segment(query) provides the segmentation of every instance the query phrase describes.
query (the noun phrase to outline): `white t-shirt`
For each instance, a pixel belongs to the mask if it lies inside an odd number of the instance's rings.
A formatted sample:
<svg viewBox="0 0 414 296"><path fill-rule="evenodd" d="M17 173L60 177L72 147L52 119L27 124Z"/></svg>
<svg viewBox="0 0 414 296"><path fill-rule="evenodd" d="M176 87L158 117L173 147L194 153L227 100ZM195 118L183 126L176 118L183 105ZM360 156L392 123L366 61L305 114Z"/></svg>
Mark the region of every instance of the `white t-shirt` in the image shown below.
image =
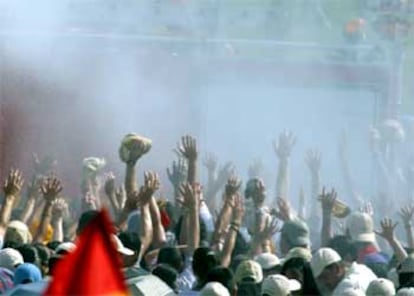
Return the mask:
<svg viewBox="0 0 414 296"><path fill-rule="evenodd" d="M332 295L343 295L346 290L353 289L361 290L365 292L367 288L371 281L377 279L377 277L367 266L353 262L348 269L344 278L337 286L334 291Z"/></svg>

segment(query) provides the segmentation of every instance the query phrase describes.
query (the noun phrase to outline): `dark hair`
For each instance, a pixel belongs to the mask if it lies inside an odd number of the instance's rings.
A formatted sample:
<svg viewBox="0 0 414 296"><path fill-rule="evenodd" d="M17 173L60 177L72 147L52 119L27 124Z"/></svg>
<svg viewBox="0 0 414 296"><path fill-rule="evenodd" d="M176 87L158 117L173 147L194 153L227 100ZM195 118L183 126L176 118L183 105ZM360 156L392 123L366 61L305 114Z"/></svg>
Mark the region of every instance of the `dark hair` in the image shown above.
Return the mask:
<svg viewBox="0 0 414 296"><path fill-rule="evenodd" d="M139 254L141 249L141 242L139 236L139 234L132 232L124 231L126 232L120 232L118 236L122 243L125 247L135 251L136 254Z"/></svg>
<svg viewBox="0 0 414 296"><path fill-rule="evenodd" d="M293 258L286 261L283 265L281 270L281 274L286 276L287 270L292 269L298 269L303 275L302 292L303 295L318 295L320 294L311 269L309 262L308 262L302 258Z"/></svg>
<svg viewBox="0 0 414 296"><path fill-rule="evenodd" d="M85 227L97 216L99 212L96 210L91 210L83 212L78 221L78 226L76 232L78 234L80 234Z"/></svg>
<svg viewBox="0 0 414 296"><path fill-rule="evenodd" d="M167 264L159 264L153 269L152 274L157 276L158 277L168 285L172 290L176 292L177 290L177 286L176 281L178 277L178 274L176 270L169 265Z"/></svg>
<svg viewBox="0 0 414 296"><path fill-rule="evenodd" d="M206 247L201 247L196 249L193 255L193 259L192 266L194 275L198 278L199 282L199 284L203 283L206 277L208 272L213 268L219 265L219 263L215 255L215 253L208 248Z"/></svg>
<svg viewBox="0 0 414 296"><path fill-rule="evenodd" d="M184 259L180 252L180 250L174 247L165 247L160 249L157 260L157 264L162 264L162 263L170 265L173 268L178 272L180 273L183 271L184 267Z"/></svg>
<svg viewBox="0 0 414 296"><path fill-rule="evenodd" d="M53 277L54 267L55 267L57 263L62 257L58 255L57 255L50 257L48 263L49 271L49 275L52 275Z"/></svg>
<svg viewBox="0 0 414 296"><path fill-rule="evenodd" d="M261 294L261 285L260 283L258 284L251 281L242 281L242 282L238 284L237 291L237 295L240 296L260 296Z"/></svg>
<svg viewBox="0 0 414 296"><path fill-rule="evenodd" d="M398 275L399 281L399 285L400 283L399 289L403 288L414 287L414 273L410 273L412 272L408 273L399 273Z"/></svg>
<svg viewBox="0 0 414 296"><path fill-rule="evenodd" d="M41 243L36 243L32 245L36 248L40 262L41 265L43 266L47 266L50 256L50 252L48 248L44 245Z"/></svg>
<svg viewBox="0 0 414 296"><path fill-rule="evenodd" d="M47 247L51 250L55 251L56 249L62 242L58 241L51 241L47 243Z"/></svg>
<svg viewBox="0 0 414 296"><path fill-rule="evenodd" d="M23 244L18 243L14 241L5 241L3 245L3 249L6 248L11 248L16 249L22 245Z"/></svg>
<svg viewBox="0 0 414 296"><path fill-rule="evenodd" d="M348 236L344 235L337 235L332 238L329 241L327 246L333 249L344 259L348 256L350 257L351 261L357 261L358 257L358 248L357 246Z"/></svg>
<svg viewBox="0 0 414 296"><path fill-rule="evenodd" d="M25 263L32 263L38 266L40 262L39 257L37 250L34 246L28 244L24 244L20 246L17 249L21 254Z"/></svg>
<svg viewBox="0 0 414 296"><path fill-rule="evenodd" d="M229 290L230 294L233 295L234 293L235 286L234 285L234 275L232 271L228 268L220 266L218 266L213 268L208 272L206 277L205 284L209 282L218 282L220 283Z"/></svg>

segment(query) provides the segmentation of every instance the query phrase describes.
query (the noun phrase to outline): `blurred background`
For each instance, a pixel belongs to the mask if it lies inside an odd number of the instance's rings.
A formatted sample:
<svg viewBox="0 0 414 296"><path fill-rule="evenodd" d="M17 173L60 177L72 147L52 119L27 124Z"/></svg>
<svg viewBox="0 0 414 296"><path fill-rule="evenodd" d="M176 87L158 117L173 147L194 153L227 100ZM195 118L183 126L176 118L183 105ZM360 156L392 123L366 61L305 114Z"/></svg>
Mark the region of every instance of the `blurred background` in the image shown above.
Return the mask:
<svg viewBox="0 0 414 296"><path fill-rule="evenodd" d="M300 186L308 186L309 178L304 160L306 150L312 148L322 151L324 184L335 185L341 193L342 179L339 168L338 145L342 131L347 133L350 162L357 185L365 196L371 196L375 180L369 149L369 128L387 118L410 119L413 112L414 78L414 36L413 32L414 0L173 0L72 0L8 1L0 0L0 23L1 177L12 167L22 168L27 176L31 171L32 153L52 155L58 159L58 173L65 181L67 195L78 196L82 158L90 156L106 157L108 168L122 177L124 170L117 154L120 141L126 133L134 132L153 139L153 151L142 159L141 169L154 169L162 173L164 184L168 184L165 170L174 157L173 149L182 134L189 134L198 137L202 160L206 153L215 152L220 162L232 161L242 177L247 178L247 168L253 159L260 159L264 168L263 177L273 191L277 169L277 160L271 143L283 130L290 130L298 137L292 160L292 194L296 196Z"/></svg>

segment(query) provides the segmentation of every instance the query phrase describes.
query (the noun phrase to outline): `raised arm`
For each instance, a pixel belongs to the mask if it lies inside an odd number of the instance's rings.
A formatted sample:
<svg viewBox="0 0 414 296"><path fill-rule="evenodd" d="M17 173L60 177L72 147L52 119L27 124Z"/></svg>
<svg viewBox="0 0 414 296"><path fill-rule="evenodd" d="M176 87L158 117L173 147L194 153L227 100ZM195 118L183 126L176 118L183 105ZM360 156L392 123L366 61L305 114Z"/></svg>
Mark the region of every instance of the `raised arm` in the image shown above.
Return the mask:
<svg viewBox="0 0 414 296"><path fill-rule="evenodd" d="M414 248L414 237L413 233L412 220L414 212L414 205L407 205L409 206L402 207L400 210L400 216L404 225L404 227L406 234L408 246L410 248Z"/></svg>
<svg viewBox="0 0 414 296"><path fill-rule="evenodd" d="M324 189L326 188L323 188L319 199L317 199L321 202L322 212L322 219L321 242L321 247L325 247L328 243L331 238L332 234L332 213L333 209L337 196L337 192L333 189L329 192Z"/></svg>
<svg viewBox="0 0 414 296"><path fill-rule="evenodd" d="M275 234L280 231L280 229L277 221L274 217L273 219L268 219L260 221L256 226L256 230L251 244L251 255L254 256L258 255L262 253L272 253L272 239Z"/></svg>
<svg viewBox="0 0 414 296"><path fill-rule="evenodd" d="M6 228L8 223L9 223L14 204L18 198L20 194L24 182L22 174L19 170L14 170L12 169L9 174L4 183L3 189L5 196L4 201L1 207L0 212L0 227Z"/></svg>
<svg viewBox="0 0 414 296"><path fill-rule="evenodd" d="M181 142L177 147L177 151L181 157L184 157L188 162L188 170L187 179L188 183L192 184L196 183L198 179L197 172L197 158L198 154L196 142L196 139L190 136L187 135L182 137Z"/></svg>
<svg viewBox="0 0 414 296"><path fill-rule="evenodd" d="M153 228L153 241L154 247L159 248L163 247L165 245L166 241L166 237L164 228L161 221L161 217L159 208L157 204L157 202L154 196L152 196L150 200L149 205L151 217ZM160 180L158 174L154 173L152 173L152 181L157 190L158 189L160 185Z"/></svg>
<svg viewBox="0 0 414 296"><path fill-rule="evenodd" d="M167 175L171 184L172 184L174 192L174 197L175 205L178 206L177 203L178 198L179 199L180 195L179 191L180 185L186 181L187 179L187 167L184 159L180 158L176 161L173 161L171 169L167 167Z"/></svg>
<svg viewBox="0 0 414 296"><path fill-rule="evenodd" d="M52 216L51 223L53 230L53 237L52 241L64 242L63 220L63 217L68 210L68 206L66 202L63 198L58 198L52 202Z"/></svg>
<svg viewBox="0 0 414 296"><path fill-rule="evenodd" d="M276 183L276 198L280 198L289 199L289 160L291 152L296 142L296 138L294 137L293 133L289 132L284 132L279 135L279 139L273 143L275 153L279 161L278 171Z"/></svg>
<svg viewBox="0 0 414 296"><path fill-rule="evenodd" d="M311 178L311 213L316 214L319 210L318 199L320 191L321 183L320 173L321 167L321 153L316 150L308 150L305 161L310 172Z"/></svg>
<svg viewBox="0 0 414 296"><path fill-rule="evenodd" d="M49 176L44 182L40 188L42 194L45 202L41 216L39 226L34 237L34 242L42 242L47 232L47 228L51 221L52 211L51 213L53 202L60 194L63 188L61 184L60 180L53 176Z"/></svg>
<svg viewBox="0 0 414 296"><path fill-rule="evenodd" d="M114 174L111 172L106 175L106 177L104 186L104 190L106 195L110 202L112 209L113 214L117 217L119 215L121 207L118 203L115 186L115 178Z"/></svg>
<svg viewBox="0 0 414 296"><path fill-rule="evenodd" d="M244 208L241 196L238 194L234 196L234 206L232 212L232 220L225 240L221 257L221 265L224 267L228 267L231 261L231 257L239 230L241 226L244 213Z"/></svg>
<svg viewBox="0 0 414 296"><path fill-rule="evenodd" d="M395 229L398 224L399 223L393 223L392 219L387 218L383 218L380 223L382 230L374 232L385 239L393 250L395 255L400 263L407 257L407 254L397 238L396 239L395 233Z"/></svg>

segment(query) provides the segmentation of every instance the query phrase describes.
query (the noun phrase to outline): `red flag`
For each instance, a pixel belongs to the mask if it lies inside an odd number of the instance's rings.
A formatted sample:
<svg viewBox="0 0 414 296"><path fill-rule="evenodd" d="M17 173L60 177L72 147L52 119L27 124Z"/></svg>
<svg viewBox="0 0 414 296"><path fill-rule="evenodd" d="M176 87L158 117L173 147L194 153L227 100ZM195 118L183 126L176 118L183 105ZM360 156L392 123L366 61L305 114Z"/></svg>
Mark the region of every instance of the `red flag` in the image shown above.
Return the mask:
<svg viewBox="0 0 414 296"><path fill-rule="evenodd" d="M122 266L119 255L111 239L111 233L113 233L113 227L106 211L102 210L81 233L76 243L77 247L73 253L68 254L61 260L56 265L51 283L45 291L45 295L128 295L129 293L121 270Z"/></svg>

